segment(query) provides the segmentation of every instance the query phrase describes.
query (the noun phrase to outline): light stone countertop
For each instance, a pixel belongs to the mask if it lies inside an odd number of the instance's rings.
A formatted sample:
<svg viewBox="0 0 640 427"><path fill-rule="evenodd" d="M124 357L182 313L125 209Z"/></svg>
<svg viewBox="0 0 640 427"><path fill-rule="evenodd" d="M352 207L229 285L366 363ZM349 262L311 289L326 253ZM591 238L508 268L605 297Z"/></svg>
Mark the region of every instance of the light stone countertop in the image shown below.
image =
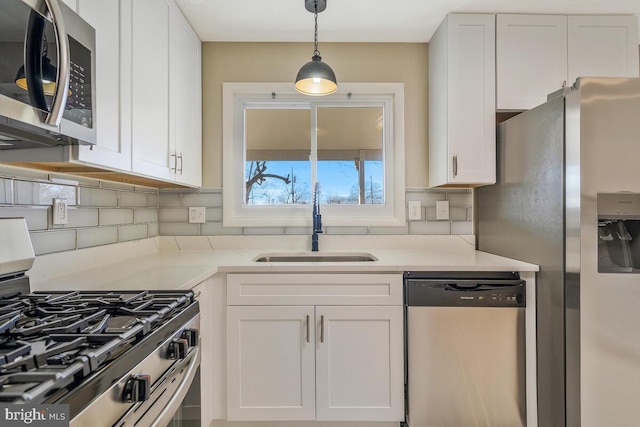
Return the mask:
<svg viewBox="0 0 640 427"><path fill-rule="evenodd" d="M252 261L260 254L275 253L308 252L307 245L308 236L253 236L199 237L162 237L37 257L33 267L29 272L32 290L142 290L190 289L218 272L275 272L286 273L321 272L358 273L373 272L386 273L415 271L538 271L538 266L474 250L473 236L326 236L321 243L321 252L363 252L373 254L379 260L368 262L289 262L269 263Z"/></svg>

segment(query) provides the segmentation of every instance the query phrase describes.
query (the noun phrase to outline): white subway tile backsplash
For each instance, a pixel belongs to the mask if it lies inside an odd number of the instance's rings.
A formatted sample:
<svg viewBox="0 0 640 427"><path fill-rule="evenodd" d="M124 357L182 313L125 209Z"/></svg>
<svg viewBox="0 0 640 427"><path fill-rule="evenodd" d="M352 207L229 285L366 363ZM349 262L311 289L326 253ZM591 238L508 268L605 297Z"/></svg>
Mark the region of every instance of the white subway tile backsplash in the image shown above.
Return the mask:
<svg viewBox="0 0 640 427"><path fill-rule="evenodd" d="M430 193L426 194L424 200L424 204L427 206L431 206L435 207L436 205L436 201L442 201L447 199L447 194L443 192L441 193Z"/></svg>
<svg viewBox="0 0 640 427"><path fill-rule="evenodd" d="M474 234L473 231L473 222L469 221L451 221L451 234L456 235L470 235Z"/></svg>
<svg viewBox="0 0 640 427"><path fill-rule="evenodd" d="M58 252L76 250L76 230L69 229L67 230L44 231L38 232L31 232L30 235L35 254L39 255Z"/></svg>
<svg viewBox="0 0 640 427"><path fill-rule="evenodd" d="M200 235L200 224L179 223L165 222L161 222L159 225L159 235L164 236L195 236Z"/></svg>
<svg viewBox="0 0 640 427"><path fill-rule="evenodd" d="M223 227L221 222L208 222L201 225L200 231L201 235L205 236L228 235L243 235L243 229L238 227Z"/></svg>
<svg viewBox="0 0 640 427"><path fill-rule="evenodd" d="M24 205L52 205L52 199L57 198L66 199L69 206L76 204L76 190L73 186L34 182L30 181L14 180L15 204Z"/></svg>
<svg viewBox="0 0 640 427"><path fill-rule="evenodd" d="M82 206L99 207L118 207L118 192L115 190L100 189L94 188L79 187L78 205Z"/></svg>
<svg viewBox="0 0 640 427"><path fill-rule="evenodd" d="M473 202L473 193L470 191L466 192L460 192L462 193L452 192L447 194L451 206L463 207L472 206Z"/></svg>
<svg viewBox="0 0 640 427"><path fill-rule="evenodd" d="M118 207L148 207L147 195L146 193L127 191L119 191L119 198Z"/></svg>
<svg viewBox="0 0 640 427"><path fill-rule="evenodd" d="M99 210L96 208L70 208L68 211L68 223L64 228L89 227L96 227L99 225L99 221L98 214Z"/></svg>
<svg viewBox="0 0 640 427"><path fill-rule="evenodd" d="M280 235L284 234L285 227L246 227L242 229L244 235Z"/></svg>
<svg viewBox="0 0 640 427"><path fill-rule="evenodd" d="M160 208L158 213L159 221L162 222L188 222L189 215L188 208L184 207L185 208Z"/></svg>
<svg viewBox="0 0 640 427"><path fill-rule="evenodd" d="M138 224L141 223L158 222L158 208L134 208L134 223Z"/></svg>
<svg viewBox="0 0 640 427"><path fill-rule="evenodd" d="M148 223L147 225L147 229L148 237L154 237L159 236L159 224L157 223Z"/></svg>
<svg viewBox="0 0 640 427"><path fill-rule="evenodd" d="M409 233L409 226L403 227L369 227L369 234L374 235L405 235Z"/></svg>
<svg viewBox="0 0 640 427"><path fill-rule="evenodd" d="M446 235L451 234L451 221L413 221L409 223L409 228L410 234L439 235Z"/></svg>
<svg viewBox="0 0 640 427"><path fill-rule="evenodd" d="M121 183L112 183L89 178L0 165L0 217L24 217L31 233L34 250L37 255L65 251L72 251L80 248L159 236L158 214L158 189ZM68 211L68 223L64 225L53 225L51 218L51 206L53 197L66 199L70 207ZM119 193L123 195L120 199L123 209L119 208ZM138 223L134 224L134 213Z"/></svg>
<svg viewBox="0 0 640 427"><path fill-rule="evenodd" d="M324 231L325 234L340 235L363 235L368 233L368 227L326 227Z"/></svg>
<svg viewBox="0 0 640 427"><path fill-rule="evenodd" d="M148 207L158 208L159 204L159 195L156 193L148 193L147 196Z"/></svg>
<svg viewBox="0 0 640 427"><path fill-rule="evenodd" d="M206 208L205 216L207 222L218 222L222 221L223 215L223 211L221 207L215 207L213 208Z"/></svg>
<svg viewBox="0 0 640 427"><path fill-rule="evenodd" d="M12 180L8 179L0 178L0 204L9 204L13 203L13 189Z"/></svg>
<svg viewBox="0 0 640 427"><path fill-rule="evenodd" d="M127 208L111 209L113 208L103 208L99 210L99 223L101 226L106 225L113 225L132 224L134 217L134 213L133 209Z"/></svg>
<svg viewBox="0 0 640 427"><path fill-rule="evenodd" d="M181 193L160 193L159 196L159 205L161 208L166 207L177 207L181 206Z"/></svg>
<svg viewBox="0 0 640 427"><path fill-rule="evenodd" d="M24 217L29 231L40 230L46 230L48 227L49 208L40 206L26 207L16 207L11 206L7 207L0 207L0 218L17 217Z"/></svg>
<svg viewBox="0 0 640 427"><path fill-rule="evenodd" d="M311 235L312 233L312 227L286 227L285 230L285 234L290 235Z"/></svg>
<svg viewBox="0 0 640 427"><path fill-rule="evenodd" d="M467 208L465 207L455 207L450 205L449 216L450 214L450 220L453 221L466 221L468 220L467 215Z"/></svg>
<svg viewBox="0 0 640 427"><path fill-rule="evenodd" d="M182 196L182 205L187 207L192 206L218 207L222 207L222 195L215 193L184 193Z"/></svg>
<svg viewBox="0 0 640 427"><path fill-rule="evenodd" d="M427 206L425 209L425 219L428 221L436 221L437 219L437 214L435 204L431 206ZM414 222L413 220L412 223Z"/></svg>
<svg viewBox="0 0 640 427"><path fill-rule="evenodd" d="M137 225L125 225L119 226L118 231L118 240L121 242L135 240L139 240L147 238L147 224L139 224Z"/></svg>
<svg viewBox="0 0 640 427"><path fill-rule="evenodd" d="M118 228L114 226L115 227L104 227L81 229L77 229L77 241L78 249L109 244L117 243L118 239Z"/></svg>

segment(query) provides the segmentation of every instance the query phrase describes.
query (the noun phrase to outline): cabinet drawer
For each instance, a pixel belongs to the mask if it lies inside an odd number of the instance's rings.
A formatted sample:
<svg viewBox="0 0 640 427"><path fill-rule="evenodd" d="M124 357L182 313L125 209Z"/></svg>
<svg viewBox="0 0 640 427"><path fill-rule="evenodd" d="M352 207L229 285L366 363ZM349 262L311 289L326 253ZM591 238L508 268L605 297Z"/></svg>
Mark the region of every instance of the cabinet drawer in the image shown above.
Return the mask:
<svg viewBox="0 0 640 427"><path fill-rule="evenodd" d="M227 305L380 305L402 305L402 274L227 274Z"/></svg>

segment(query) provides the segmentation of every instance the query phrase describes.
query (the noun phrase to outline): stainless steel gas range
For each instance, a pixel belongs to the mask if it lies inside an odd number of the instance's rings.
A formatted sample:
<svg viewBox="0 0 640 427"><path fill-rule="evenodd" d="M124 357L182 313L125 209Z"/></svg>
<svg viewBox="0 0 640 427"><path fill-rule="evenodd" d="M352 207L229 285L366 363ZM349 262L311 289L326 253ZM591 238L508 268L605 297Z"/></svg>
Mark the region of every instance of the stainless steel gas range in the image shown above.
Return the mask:
<svg viewBox="0 0 640 427"><path fill-rule="evenodd" d="M38 405L61 404L68 405L71 426L167 426L180 405L200 364L199 325L199 305L192 291L82 291L30 292L28 277L25 273L32 265L34 258L28 233L24 219L0 219L0 239L3 243L0 253L0 404L17 404Z"/></svg>

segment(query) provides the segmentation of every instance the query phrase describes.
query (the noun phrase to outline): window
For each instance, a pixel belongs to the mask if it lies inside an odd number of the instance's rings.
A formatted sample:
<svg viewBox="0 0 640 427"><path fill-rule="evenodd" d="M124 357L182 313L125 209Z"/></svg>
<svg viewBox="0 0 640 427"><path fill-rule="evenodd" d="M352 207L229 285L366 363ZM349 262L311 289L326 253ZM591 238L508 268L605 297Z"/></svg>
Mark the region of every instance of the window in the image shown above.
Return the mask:
<svg viewBox="0 0 640 427"><path fill-rule="evenodd" d="M312 189L316 181L320 183L320 201L322 205L323 221L326 225L379 225L399 226L405 224L404 203L403 86L395 83L341 84L340 91L325 97L311 97L298 94L290 83L223 83L223 120L224 226L309 226L311 222Z"/></svg>

